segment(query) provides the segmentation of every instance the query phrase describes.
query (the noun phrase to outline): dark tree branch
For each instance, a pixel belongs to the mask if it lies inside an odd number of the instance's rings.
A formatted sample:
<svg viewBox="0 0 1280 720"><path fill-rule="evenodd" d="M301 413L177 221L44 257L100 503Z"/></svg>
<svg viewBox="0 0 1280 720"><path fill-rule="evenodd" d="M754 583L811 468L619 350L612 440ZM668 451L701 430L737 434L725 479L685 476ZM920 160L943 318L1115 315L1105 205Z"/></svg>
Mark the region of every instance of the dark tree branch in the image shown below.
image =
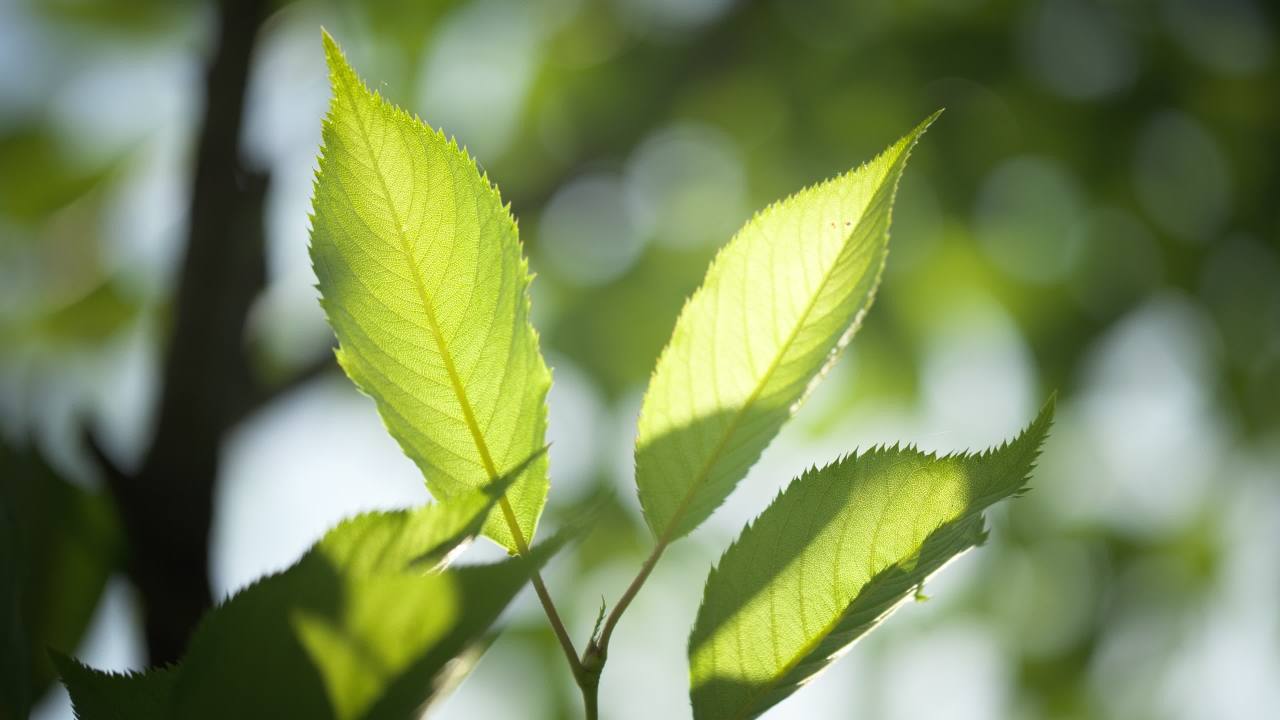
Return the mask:
<svg viewBox="0 0 1280 720"><path fill-rule="evenodd" d="M262 208L268 177L245 166L239 149L246 89L256 35L268 9L265 0L224 0L218 4L217 38L205 79L204 110L195 159L186 250L176 290L173 323L167 346L153 438L137 472L129 475L116 468L94 443L90 443L116 501L130 546L129 574L141 595L150 660L154 665L179 660L194 626L213 601L208 579L208 539L221 440L254 388L243 348L247 312L265 283Z"/></svg>

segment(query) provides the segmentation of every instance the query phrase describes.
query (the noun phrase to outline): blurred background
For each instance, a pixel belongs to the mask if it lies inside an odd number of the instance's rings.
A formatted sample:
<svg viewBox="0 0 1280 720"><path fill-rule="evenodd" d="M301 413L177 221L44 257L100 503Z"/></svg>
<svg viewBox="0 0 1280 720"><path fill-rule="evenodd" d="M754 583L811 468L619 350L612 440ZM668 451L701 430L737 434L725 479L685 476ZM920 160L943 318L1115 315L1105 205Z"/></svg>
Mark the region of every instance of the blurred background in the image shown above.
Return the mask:
<svg viewBox="0 0 1280 720"><path fill-rule="evenodd" d="M328 526L353 511L426 502L422 479L383 430L372 406L335 369L306 251L310 186L328 94L319 27L334 33L359 71L388 97L465 142L513 205L534 272L534 315L556 381L550 395L553 489L545 525L602 486L617 489L598 530L551 565L547 580L581 644L602 598L615 601L650 546L632 487L633 424L651 366L712 254L758 206L867 160L940 106L948 110L920 144L900 190L887 275L866 324L830 377L709 524L671 549L619 628L601 690L607 718L688 718L686 642L706 572L744 522L804 467L877 442L909 441L937 451L981 448L1014 434L1056 389L1059 417L1029 495L995 510L991 543L950 566L926 588L932 600L908 606L768 718L1256 719L1280 717L1280 125L1278 10L1258 0L928 0L847 2L711 0L296 0L0 0L0 625L0 705L50 720L72 713L41 648L50 645L104 669L137 669L180 652L181 631L204 604L290 563ZM506 615L508 629L437 716L444 718L562 718L580 714L576 691L535 601L524 595ZM489 544L468 557L497 557Z"/></svg>

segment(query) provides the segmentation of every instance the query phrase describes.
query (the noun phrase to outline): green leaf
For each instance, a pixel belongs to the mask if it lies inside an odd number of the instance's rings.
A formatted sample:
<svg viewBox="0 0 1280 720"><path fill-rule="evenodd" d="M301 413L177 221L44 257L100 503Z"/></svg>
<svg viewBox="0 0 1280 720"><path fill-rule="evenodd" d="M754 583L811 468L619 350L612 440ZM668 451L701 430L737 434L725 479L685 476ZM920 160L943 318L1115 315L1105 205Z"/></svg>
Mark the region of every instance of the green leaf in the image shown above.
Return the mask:
<svg viewBox="0 0 1280 720"><path fill-rule="evenodd" d="M416 509L364 513L345 520L328 532L319 542L316 549L345 572L354 575L364 575L380 571L397 571L413 565L439 569L448 564L451 557L480 532L493 507L523 471L543 457L546 451L546 446L536 451L491 485L479 491L467 491L444 502L433 503Z"/></svg>
<svg viewBox="0 0 1280 720"><path fill-rule="evenodd" d="M470 650L488 643L487 632L515 593L526 583L536 565L540 565L555 551L545 543L532 549L530 555L493 565L469 566L432 576L378 575L349 588L348 601L339 614L300 613L295 617L294 626L313 663L324 679L336 718L412 718L416 709L434 698L436 692L457 682L451 666L456 657L475 665Z"/></svg>
<svg viewBox="0 0 1280 720"><path fill-rule="evenodd" d="M323 35L335 95L323 127L323 147L314 189L311 252L325 311L339 341L338 361L358 387L374 399L388 430L420 468L432 493L441 499L484 485L544 444L547 391L551 380L529 320L528 275L514 221L495 188L478 172L474 160L454 142L370 91L346 62L332 37ZM542 456L518 479L484 533L514 553L533 536L548 490L546 457Z"/></svg>
<svg viewBox="0 0 1280 720"><path fill-rule="evenodd" d="M499 614L530 576L567 538L560 536L533 548L528 555L490 566L476 566L433 572L450 554L477 535L504 489L528 466L544 456L540 449L489 488L468 492L417 510L367 513L337 525L289 569L258 581L208 613L195 632L186 658L175 668L164 670L173 689L157 701L151 674L120 676L67 665L63 675L80 718L117 717L98 714L103 707L117 708L128 717L143 717L159 701L163 717L204 718L240 717L405 718L454 676L454 657L473 657Z"/></svg>
<svg viewBox="0 0 1280 720"><path fill-rule="evenodd" d="M175 668L157 668L144 673L107 673L90 668L69 657L54 652L52 657L57 670L70 692L76 717L82 720L169 720L177 672Z"/></svg>
<svg viewBox="0 0 1280 720"><path fill-rule="evenodd" d="M997 501L1022 492L1052 421L1052 400L1018 439L983 453L938 457L908 448L874 449L807 472L789 485L753 523L748 525L709 575L689 645L692 702L695 718L754 718L795 691L884 618L947 561L986 539L982 511Z"/></svg>
<svg viewBox="0 0 1280 720"><path fill-rule="evenodd" d="M763 210L746 224L713 261L702 284L682 310L671 339L659 359L640 412L636 452L636 480L645 518L662 544L691 532L723 502L846 344L873 300L886 257L891 211L898 182L912 148L936 114L874 160L853 171L804 190Z"/></svg>
<svg viewBox="0 0 1280 720"><path fill-rule="evenodd" d="M0 437L0 718L6 708L16 717L26 717L29 703L40 698L57 675L48 655L49 648L65 652L74 651L88 625L111 573L120 568L123 542L116 514L105 496L88 491L62 478L35 446L12 446Z"/></svg>

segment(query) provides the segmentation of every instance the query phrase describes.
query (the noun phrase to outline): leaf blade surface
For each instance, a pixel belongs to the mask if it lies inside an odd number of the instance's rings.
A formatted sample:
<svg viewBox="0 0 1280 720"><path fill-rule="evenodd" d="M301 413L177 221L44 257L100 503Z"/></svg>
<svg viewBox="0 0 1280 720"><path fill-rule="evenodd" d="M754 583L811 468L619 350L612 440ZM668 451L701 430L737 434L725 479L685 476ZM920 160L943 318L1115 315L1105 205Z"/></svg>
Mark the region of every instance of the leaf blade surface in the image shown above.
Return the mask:
<svg viewBox="0 0 1280 720"><path fill-rule="evenodd" d="M82 720L166 720L171 717L172 696L177 677L176 669L168 667L155 668L143 673L109 673L90 668L69 657L54 652L53 661L70 695L76 717Z"/></svg>
<svg viewBox="0 0 1280 720"><path fill-rule="evenodd" d="M907 448L874 449L807 472L789 485L757 519L747 526L710 574L689 644L691 696L695 718L754 718L796 690L885 617L935 570L985 538L982 510L1024 488L1052 419L1050 404L1016 440L983 453L938 457Z"/></svg>
<svg viewBox="0 0 1280 720"><path fill-rule="evenodd" d="M528 316L528 273L514 221L498 194L467 153L442 135L370 91L354 72L331 37L324 35L334 95L323 129L323 146L314 189L311 254L326 315L339 340L338 361L359 388L373 398L388 430L420 468L432 493L440 499L487 484L544 444L549 374ZM514 553L532 537L548 491L546 459L543 455L508 490L506 507L487 522L485 534Z"/></svg>
<svg viewBox="0 0 1280 720"><path fill-rule="evenodd" d="M875 159L850 172L804 190L769 207L751 219L714 259L701 286L690 298L678 318L672 337L659 359L642 405L636 441L636 483L645 518L660 542L669 542L690 532L719 506L838 356L872 302L886 256L890 218L896 187L912 148L936 114Z"/></svg>
<svg viewBox="0 0 1280 720"><path fill-rule="evenodd" d="M561 536L535 546L529 554L500 563L434 572L455 550L476 537L511 479L544 454L540 450L490 486L416 509L364 513L336 525L290 568L259 580L208 612L197 628L180 665L127 676L103 673L67 659L58 665L82 719L122 717L245 718L303 717L318 718L405 717L440 687L438 680L451 659L481 645L493 622L535 569L569 538Z"/></svg>

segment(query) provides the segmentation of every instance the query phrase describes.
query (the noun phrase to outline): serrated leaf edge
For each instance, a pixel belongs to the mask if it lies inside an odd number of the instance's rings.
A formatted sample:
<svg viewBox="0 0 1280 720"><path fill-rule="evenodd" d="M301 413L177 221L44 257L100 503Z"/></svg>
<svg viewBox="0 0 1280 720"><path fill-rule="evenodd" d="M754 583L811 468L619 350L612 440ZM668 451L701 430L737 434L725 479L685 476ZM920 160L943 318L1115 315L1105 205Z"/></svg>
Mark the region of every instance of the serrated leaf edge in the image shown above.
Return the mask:
<svg viewBox="0 0 1280 720"><path fill-rule="evenodd" d="M951 460L980 461L1001 452L1026 439L1039 437L1033 447L1026 471L1015 490L1002 496L1017 498L1025 493L1027 484L1038 464L1044 442L1052 425L1056 399L1055 393L1047 401L1033 421L1015 437L975 453L959 451L939 455L935 452L923 453L913 444L874 445L862 452L856 450L841 456L823 466L811 465L785 487L780 489L767 507L771 507L791 486L815 474L842 463L863 461L869 456L913 451L926 460L938 462ZM804 677L787 682L790 675L824 645L824 641L839 630L860 595L861 590L849 602L845 610L796 653L774 680L754 692L732 717L738 720L754 717L751 712L758 700L789 685L799 688L817 678L830 664ZM749 521L721 555L721 559L713 566L706 579L698 612L694 617L700 617L706 603L707 589L718 574L724 558L739 545L743 538L760 519L764 512ZM906 595L868 623L868 630L853 640L821 658L831 662L848 652L858 640L910 598ZM983 512L999 499L979 498L973 501L974 512L952 521L956 523L982 516ZM987 533L983 530L977 542L954 555L923 579L922 583L984 541ZM692 656L694 650L692 633L686 654ZM923 548L923 542L908 557L918 555ZM925 535L926 539L938 528Z"/></svg>

